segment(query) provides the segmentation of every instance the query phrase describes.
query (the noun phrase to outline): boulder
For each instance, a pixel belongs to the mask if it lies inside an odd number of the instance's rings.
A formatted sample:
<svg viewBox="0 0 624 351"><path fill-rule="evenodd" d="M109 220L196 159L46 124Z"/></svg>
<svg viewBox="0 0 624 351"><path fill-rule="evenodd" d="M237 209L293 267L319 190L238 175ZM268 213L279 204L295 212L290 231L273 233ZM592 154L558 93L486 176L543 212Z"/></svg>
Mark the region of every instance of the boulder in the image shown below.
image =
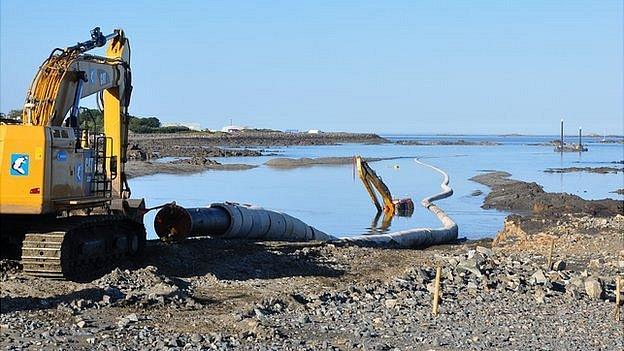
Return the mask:
<svg viewBox="0 0 624 351"><path fill-rule="evenodd" d="M599 299L602 295L603 290L601 285L599 281L595 278L594 277L590 277L585 280L584 286L585 284L585 290L590 299Z"/></svg>

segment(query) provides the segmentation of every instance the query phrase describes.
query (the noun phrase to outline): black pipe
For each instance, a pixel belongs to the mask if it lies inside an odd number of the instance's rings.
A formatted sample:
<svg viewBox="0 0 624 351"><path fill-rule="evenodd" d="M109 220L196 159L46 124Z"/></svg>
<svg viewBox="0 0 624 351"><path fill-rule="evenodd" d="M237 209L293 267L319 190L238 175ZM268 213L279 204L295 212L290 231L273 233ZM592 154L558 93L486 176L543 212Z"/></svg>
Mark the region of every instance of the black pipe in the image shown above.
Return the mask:
<svg viewBox="0 0 624 351"><path fill-rule="evenodd" d="M200 230L205 235L218 236L224 234L230 226L231 219L229 213L221 207L196 208L188 209L175 205L170 205L161 209L157 214L154 221L154 227L157 234L160 238L167 240L181 240Z"/></svg>
<svg viewBox="0 0 624 351"><path fill-rule="evenodd" d="M154 221L154 225L157 235L164 240L182 240L187 237L198 236L207 236L231 239L262 240L297 241L322 240L320 241L334 240L335 238L287 214L258 207L228 203L213 203L210 207L198 208L185 208L175 205L169 205L164 207L158 212Z"/></svg>

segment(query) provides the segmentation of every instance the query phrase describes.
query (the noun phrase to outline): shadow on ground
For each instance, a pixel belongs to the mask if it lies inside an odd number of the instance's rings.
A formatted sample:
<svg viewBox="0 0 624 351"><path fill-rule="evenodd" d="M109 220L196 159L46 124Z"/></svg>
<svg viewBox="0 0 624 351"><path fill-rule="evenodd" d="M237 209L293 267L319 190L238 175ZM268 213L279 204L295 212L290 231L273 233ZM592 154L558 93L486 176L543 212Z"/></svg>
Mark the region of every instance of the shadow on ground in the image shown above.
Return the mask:
<svg viewBox="0 0 624 351"><path fill-rule="evenodd" d="M149 242L143 259L136 263L142 266L151 265L157 267L162 274L172 277L185 278L213 274L217 279L228 280L269 279L297 276L310 276L339 277L345 273L343 268L310 250L305 247L325 245L321 243L261 243L239 240L226 240L206 238L188 239L181 243L170 244L158 242Z"/></svg>

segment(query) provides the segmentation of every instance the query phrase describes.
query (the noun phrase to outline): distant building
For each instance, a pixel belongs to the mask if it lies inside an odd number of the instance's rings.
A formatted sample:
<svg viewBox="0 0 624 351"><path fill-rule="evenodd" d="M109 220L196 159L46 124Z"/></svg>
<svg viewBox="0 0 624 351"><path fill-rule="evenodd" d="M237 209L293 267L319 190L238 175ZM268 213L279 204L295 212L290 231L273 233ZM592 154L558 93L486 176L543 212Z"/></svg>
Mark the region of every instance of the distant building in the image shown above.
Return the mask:
<svg viewBox="0 0 624 351"><path fill-rule="evenodd" d="M311 129L306 132L309 134L318 134L323 133L320 130L316 129Z"/></svg>
<svg viewBox="0 0 624 351"><path fill-rule="evenodd" d="M229 126L224 126L220 131L228 133L241 131L251 128L245 126L227 125Z"/></svg>
<svg viewBox="0 0 624 351"><path fill-rule="evenodd" d="M300 132L299 131L298 129L285 129L284 132L287 133L291 133L295 134Z"/></svg>
<svg viewBox="0 0 624 351"><path fill-rule="evenodd" d="M163 123L162 126L165 127L186 127L192 130L199 131L203 130L202 129L199 123L189 123L181 122L179 123Z"/></svg>

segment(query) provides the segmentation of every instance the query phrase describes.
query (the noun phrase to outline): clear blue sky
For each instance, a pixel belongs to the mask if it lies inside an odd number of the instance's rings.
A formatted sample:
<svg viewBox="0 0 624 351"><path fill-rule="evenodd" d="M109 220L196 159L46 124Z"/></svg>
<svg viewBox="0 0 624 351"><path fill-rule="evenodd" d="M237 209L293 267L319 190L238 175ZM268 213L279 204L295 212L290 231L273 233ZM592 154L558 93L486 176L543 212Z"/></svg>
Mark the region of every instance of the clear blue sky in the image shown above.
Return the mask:
<svg viewBox="0 0 624 351"><path fill-rule="evenodd" d="M105 33L116 27L124 28L131 41L134 91L130 112L135 115L156 116L165 121L199 122L203 127L220 128L232 118L234 123L259 127L413 133L504 133L557 134L560 117L567 119L570 134L581 124L586 131L623 133L623 6L621 0L577 1L162 1L40 1L2 0L0 4L0 111L20 108L35 71L52 48L86 40L91 27L100 26Z"/></svg>

